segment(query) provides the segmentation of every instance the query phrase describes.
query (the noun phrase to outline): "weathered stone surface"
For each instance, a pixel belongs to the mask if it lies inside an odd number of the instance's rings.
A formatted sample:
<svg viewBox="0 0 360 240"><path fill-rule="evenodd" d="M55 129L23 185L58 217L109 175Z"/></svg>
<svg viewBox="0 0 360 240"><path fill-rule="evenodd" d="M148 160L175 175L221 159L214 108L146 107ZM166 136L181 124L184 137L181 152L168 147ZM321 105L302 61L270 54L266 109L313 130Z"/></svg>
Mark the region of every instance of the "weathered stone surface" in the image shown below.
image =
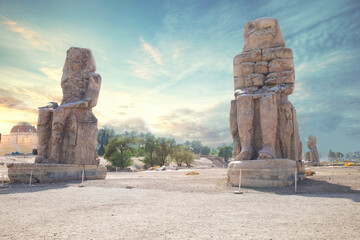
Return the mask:
<svg viewBox="0 0 360 240"><path fill-rule="evenodd" d="M256 73L252 73L247 75L246 75L245 79L245 83L247 87L258 86L262 86L264 83L264 75L262 74Z"/></svg>
<svg viewBox="0 0 360 240"><path fill-rule="evenodd" d="M243 37L244 41L243 51L268 47L285 47L285 42L277 20L273 18L260 18L249 22L245 25Z"/></svg>
<svg viewBox="0 0 360 240"><path fill-rule="evenodd" d="M293 92L295 80L293 57L291 49L285 47L285 43L283 37L276 19L262 18L250 22L245 26L244 33L244 45L243 52L234 58L234 79L235 97L237 104L237 118L236 116L238 138L234 130L232 133L235 147L235 160L273 159L280 158L289 159L300 163L302 156L301 144L298 131L296 112L287 96ZM231 125L235 127L234 118L234 102L232 102ZM258 59L258 52L261 51L261 60ZM300 168L303 165L293 163ZM240 144L236 143L237 139L240 140Z"/></svg>
<svg viewBox="0 0 360 240"><path fill-rule="evenodd" d="M294 69L293 59L274 59L270 61L268 66L270 74L271 72L288 71L293 71Z"/></svg>
<svg viewBox="0 0 360 240"><path fill-rule="evenodd" d="M280 47L278 48L266 48L262 49L262 60L265 61L270 61L277 58L282 59L293 59L293 54L291 49L290 48Z"/></svg>
<svg viewBox="0 0 360 240"><path fill-rule="evenodd" d="M257 73L264 74L268 74L268 62L266 61L259 61L261 62L256 62L254 66L254 72Z"/></svg>
<svg viewBox="0 0 360 240"><path fill-rule="evenodd" d="M241 187L280 187L289 186L293 184L295 179L295 173L297 170L297 166L295 161L287 159L269 159L265 160L256 160L250 161L246 160L240 161L234 161L229 164L227 173L228 179L228 183L234 186L239 187L239 180L240 172L241 170Z"/></svg>
<svg viewBox="0 0 360 240"><path fill-rule="evenodd" d="M289 84L293 84L295 83L295 79L294 72L292 71L283 71L281 72L273 72L266 75L266 78L264 83L267 85L272 85Z"/></svg>
<svg viewBox="0 0 360 240"><path fill-rule="evenodd" d="M308 138L307 145L310 151L308 152L307 153L307 158L308 162L315 166L319 164L320 162L319 156L317 148L317 142L316 137L312 136L309 136Z"/></svg>
<svg viewBox="0 0 360 240"><path fill-rule="evenodd" d="M276 58L283 59L293 59L293 54L291 49L290 48L286 48L285 47L281 48L276 48L274 49L274 53L276 57Z"/></svg>
<svg viewBox="0 0 360 240"><path fill-rule="evenodd" d="M87 165L67 164L63 164L23 163L8 164L8 176L12 182L29 183L30 181L30 175L32 178L31 183L46 183L50 182L71 181L82 181L82 174L84 170L84 180L105 179L107 170L106 167L99 165Z"/></svg>
<svg viewBox="0 0 360 240"><path fill-rule="evenodd" d="M245 87L246 87L245 82L245 76L239 75L241 76L234 77L234 90L241 89Z"/></svg>
<svg viewBox="0 0 360 240"><path fill-rule="evenodd" d="M245 62L254 62L261 61L261 49L257 49L257 50L246 52L242 52L242 53L235 56L233 62L234 65L239 64Z"/></svg>
<svg viewBox="0 0 360 240"><path fill-rule="evenodd" d="M63 97L60 107L55 103L48 106L39 108L38 127L39 143L37 163L80 164L85 164L94 165L98 164L97 155L95 150L96 146L97 131L97 120L92 112L92 108L97 104L101 83L101 76L95 72L96 66L91 50L80 48L70 48L67 52L66 60L63 69L63 73L61 81L61 85L63 92Z"/></svg>
<svg viewBox="0 0 360 240"><path fill-rule="evenodd" d="M253 73L254 73L254 62L245 62L240 64L240 75L247 75Z"/></svg>
<svg viewBox="0 0 360 240"><path fill-rule="evenodd" d="M230 132L233 138L234 144L234 153L235 155L239 154L239 149L241 148L240 143L237 124L237 102L236 100L232 100L231 103L230 118Z"/></svg>

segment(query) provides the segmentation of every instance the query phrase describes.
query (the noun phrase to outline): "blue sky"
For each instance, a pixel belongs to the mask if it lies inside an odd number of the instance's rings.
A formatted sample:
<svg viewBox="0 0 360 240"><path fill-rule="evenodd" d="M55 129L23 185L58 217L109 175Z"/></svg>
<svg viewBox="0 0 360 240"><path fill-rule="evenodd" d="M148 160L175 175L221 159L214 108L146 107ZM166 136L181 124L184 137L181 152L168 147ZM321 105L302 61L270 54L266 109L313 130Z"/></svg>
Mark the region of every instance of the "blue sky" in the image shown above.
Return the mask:
<svg viewBox="0 0 360 240"><path fill-rule="evenodd" d="M329 149L336 151L347 152L360 150L360 67L360 1L182 1L33 1L0 1L0 132L6 135L17 121L28 121L36 125L37 117L37 107L45 105L50 101L61 101L62 95L60 81L67 48L73 46L91 48L97 63L97 71L102 76L103 80L98 106L94 110L100 126L110 125L122 130L152 131L156 135L175 138L180 142L187 140L199 140L213 147L232 142L228 122L230 102L233 97L232 58L241 51L243 43L242 34L246 22L261 17L274 17L278 20L288 48L293 49L296 79L295 92L289 97L297 111L301 138L306 152L306 139L309 134L318 137L318 147L324 157Z"/></svg>

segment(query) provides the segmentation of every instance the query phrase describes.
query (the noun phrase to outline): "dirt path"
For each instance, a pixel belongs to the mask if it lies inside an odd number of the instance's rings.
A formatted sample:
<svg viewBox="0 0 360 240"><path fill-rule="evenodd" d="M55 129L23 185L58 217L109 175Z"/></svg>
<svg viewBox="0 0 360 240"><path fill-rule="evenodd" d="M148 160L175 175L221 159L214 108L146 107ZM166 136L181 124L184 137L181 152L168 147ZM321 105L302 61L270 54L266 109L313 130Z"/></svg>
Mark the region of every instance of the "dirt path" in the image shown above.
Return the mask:
<svg viewBox="0 0 360 240"><path fill-rule="evenodd" d="M243 195L232 194L235 189L226 187L226 169L202 169L166 172L109 173L105 181L87 181L82 188L79 183L38 184L32 187L20 184L12 184L0 189L0 239L357 239L360 234L359 224L360 218L360 168L313 168L316 174L298 185L302 193L294 194L293 187L281 189L243 189ZM200 175L184 175L189 171L196 171Z"/></svg>

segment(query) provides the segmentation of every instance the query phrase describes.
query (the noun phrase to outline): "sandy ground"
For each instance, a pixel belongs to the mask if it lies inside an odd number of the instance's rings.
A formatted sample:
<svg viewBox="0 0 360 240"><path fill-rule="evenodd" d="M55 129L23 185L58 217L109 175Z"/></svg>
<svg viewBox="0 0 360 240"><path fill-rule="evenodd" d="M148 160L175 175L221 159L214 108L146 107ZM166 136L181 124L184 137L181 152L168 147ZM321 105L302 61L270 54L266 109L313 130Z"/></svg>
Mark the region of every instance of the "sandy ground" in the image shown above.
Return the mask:
<svg viewBox="0 0 360 240"><path fill-rule="evenodd" d="M196 169L161 172L134 172L108 173L106 180L86 181L83 186L78 182L50 184L36 184L32 186L21 184L6 184L0 190L0 239L360 239L360 167L311 167L316 174L299 183L299 193L294 193L294 187L263 189L242 189L243 194L233 194L235 188L229 188L226 184L226 169ZM185 175L191 171L196 171L200 175Z"/></svg>

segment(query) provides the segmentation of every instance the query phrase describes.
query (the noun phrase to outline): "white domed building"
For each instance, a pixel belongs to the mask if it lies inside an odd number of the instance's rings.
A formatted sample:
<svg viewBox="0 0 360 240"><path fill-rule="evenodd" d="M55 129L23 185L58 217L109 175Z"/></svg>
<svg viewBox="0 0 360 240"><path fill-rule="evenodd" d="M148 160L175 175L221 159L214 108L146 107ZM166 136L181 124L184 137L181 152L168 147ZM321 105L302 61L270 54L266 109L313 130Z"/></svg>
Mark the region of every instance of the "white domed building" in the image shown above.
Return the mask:
<svg viewBox="0 0 360 240"><path fill-rule="evenodd" d="M16 152L26 154L33 153L33 150L37 149L37 143L38 141L37 136L37 132L36 128L27 122L20 122L11 128L11 132L10 130L10 135L0 135L0 156L4 156L6 154L11 154Z"/></svg>

